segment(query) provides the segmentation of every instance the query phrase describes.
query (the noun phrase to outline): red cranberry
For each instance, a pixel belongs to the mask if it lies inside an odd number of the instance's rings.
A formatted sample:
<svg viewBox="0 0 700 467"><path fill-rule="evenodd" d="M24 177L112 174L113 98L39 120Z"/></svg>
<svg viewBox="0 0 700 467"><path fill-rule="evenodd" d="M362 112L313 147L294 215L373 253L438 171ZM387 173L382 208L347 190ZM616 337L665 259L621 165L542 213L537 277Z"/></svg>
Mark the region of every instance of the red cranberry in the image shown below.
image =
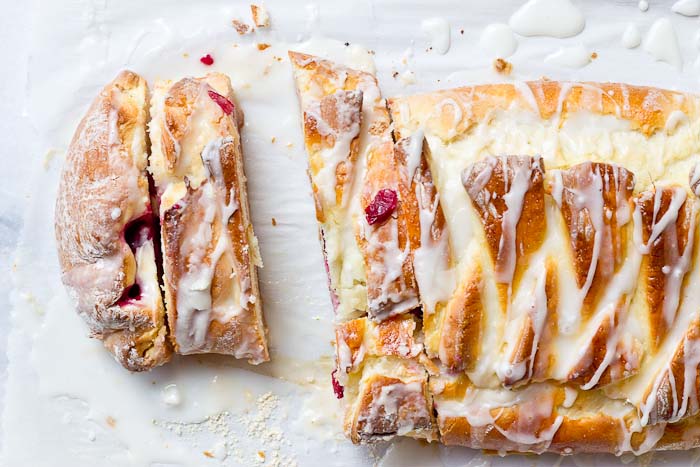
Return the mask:
<svg viewBox="0 0 700 467"><path fill-rule="evenodd" d="M333 389L337 399L342 399L344 396L344 388L338 381L335 376L337 372L337 369L331 373Z"/></svg>
<svg viewBox="0 0 700 467"><path fill-rule="evenodd" d="M365 211L367 222L372 225L386 221L392 214L396 208L398 203L398 197L396 191L389 189L383 189L378 191L371 203L367 207Z"/></svg>
<svg viewBox="0 0 700 467"><path fill-rule="evenodd" d="M125 226L124 233L124 239L127 243L133 252L149 240L153 239L153 226L152 224L153 220L151 214L148 213L131 221Z"/></svg>
<svg viewBox="0 0 700 467"><path fill-rule="evenodd" d="M200 58L200 62L204 64L205 65L209 66L213 65L214 61L213 57L209 54L206 55Z"/></svg>
<svg viewBox="0 0 700 467"><path fill-rule="evenodd" d="M129 287L125 290L120 298L117 303L118 306L123 306L138 301L141 297L141 291L140 287L138 283L135 283Z"/></svg>
<svg viewBox="0 0 700 467"><path fill-rule="evenodd" d="M231 115L235 109L234 104L230 100L223 96L212 90L208 90L208 94L211 99L220 106L223 112L227 115Z"/></svg>

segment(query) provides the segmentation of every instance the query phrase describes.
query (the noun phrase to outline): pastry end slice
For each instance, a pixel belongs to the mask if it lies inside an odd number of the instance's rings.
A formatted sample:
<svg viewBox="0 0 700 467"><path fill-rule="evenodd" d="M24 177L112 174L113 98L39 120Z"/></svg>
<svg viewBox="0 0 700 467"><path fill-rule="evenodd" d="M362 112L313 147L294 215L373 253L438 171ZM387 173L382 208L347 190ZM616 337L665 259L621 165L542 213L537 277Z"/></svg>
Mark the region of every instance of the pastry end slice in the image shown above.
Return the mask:
<svg viewBox="0 0 700 467"><path fill-rule="evenodd" d="M135 73L123 71L100 92L80 124L68 149L58 192L55 215L55 230L62 280L94 336L100 339L122 365L132 371L146 370L167 362L172 352L166 336L165 314L161 296L156 263L157 248L155 218L151 209L147 172L146 127L148 116L148 89L145 81Z"/></svg>

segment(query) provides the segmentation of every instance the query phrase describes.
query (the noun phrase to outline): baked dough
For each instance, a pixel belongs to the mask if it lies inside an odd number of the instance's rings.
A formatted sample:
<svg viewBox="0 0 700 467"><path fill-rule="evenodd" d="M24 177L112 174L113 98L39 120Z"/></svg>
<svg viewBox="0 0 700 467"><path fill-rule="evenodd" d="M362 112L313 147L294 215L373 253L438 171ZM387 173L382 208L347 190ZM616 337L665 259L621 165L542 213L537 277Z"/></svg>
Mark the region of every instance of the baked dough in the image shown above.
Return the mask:
<svg viewBox="0 0 700 467"><path fill-rule="evenodd" d="M149 120L149 94L145 80L126 70L101 91L75 133L66 158L56 206L56 234L63 281L91 330L129 371L142 371L167 362L173 351L183 354L212 352L232 355L255 364L269 360L256 268L262 265L250 218L239 131L242 115L233 103L233 92L227 76L215 72L204 77L157 83L151 104L153 120ZM147 124L150 132L151 156L147 156ZM161 273L165 300L161 296Z"/></svg>
<svg viewBox="0 0 700 467"><path fill-rule="evenodd" d="M149 134L152 146L150 168L155 184L160 212L163 249L164 286L171 340L176 351L182 354L215 352L248 359L250 363L261 363L269 359L266 343L256 268L263 266L250 219L239 131L242 116L233 102L233 92L228 76L210 72L205 78L185 78L177 82L159 81L154 86Z"/></svg>
<svg viewBox="0 0 700 467"><path fill-rule="evenodd" d="M687 94L626 84L537 82L474 86L388 100L394 140L393 162L373 172L348 150L354 169L335 171L378 188L395 189L399 199L391 220L406 225L408 251L383 249L378 264L409 258L403 283L416 285L420 308L415 314L372 315L368 302L338 294L337 310L352 307L355 315L339 314L336 332L337 380L345 385L346 433L356 443L401 434L496 451L641 453L654 449L687 449L699 445L700 288L694 286L700 278L698 239L700 124L700 98ZM320 178L314 164L335 159L323 158L308 117L309 102L321 101L341 89L354 89L356 72L313 57L291 54L302 106L313 193L331 192L339 180ZM429 389L423 398L434 406L437 429L429 430L423 404L409 403L405 391L362 389L379 379L416 382L427 376ZM318 216L325 239L329 230L345 240L352 221L329 226L326 215ZM334 203L334 220L351 216L356 226L360 215L349 204ZM338 261L342 275L358 246L343 244ZM329 261L331 291L337 290L333 264ZM363 425L357 421L370 412L376 421ZM361 262L349 268L363 279ZM362 122L359 141L370 131Z"/></svg>
<svg viewBox="0 0 700 467"><path fill-rule="evenodd" d="M418 292L412 271L411 248L410 212L398 206L385 221L370 225L366 211L381 189L396 193L409 191L408 181L399 168L407 164L395 158L388 111L373 75L351 69L305 54L290 52L303 116L304 141L309 158L309 170L332 299L339 324L336 333L338 367L334 375L346 395L345 432L355 442L385 439L398 433L434 440L436 432L426 370L418 360L422 344L409 345L394 340L397 332L406 339L411 338L416 330L416 323L409 313L418 306ZM370 354L362 343L366 339L377 341L376 352ZM389 350L394 344L401 345L399 350Z"/></svg>
<svg viewBox="0 0 700 467"><path fill-rule="evenodd" d="M157 231L149 197L149 184L147 176L146 127L148 119L148 91L145 80L134 73L125 70L100 92L80 124L68 149L58 192L55 216L57 246L63 281L94 336L100 338L121 364L133 371L146 370L169 361L172 351L166 336L165 314L158 281L155 257Z"/></svg>

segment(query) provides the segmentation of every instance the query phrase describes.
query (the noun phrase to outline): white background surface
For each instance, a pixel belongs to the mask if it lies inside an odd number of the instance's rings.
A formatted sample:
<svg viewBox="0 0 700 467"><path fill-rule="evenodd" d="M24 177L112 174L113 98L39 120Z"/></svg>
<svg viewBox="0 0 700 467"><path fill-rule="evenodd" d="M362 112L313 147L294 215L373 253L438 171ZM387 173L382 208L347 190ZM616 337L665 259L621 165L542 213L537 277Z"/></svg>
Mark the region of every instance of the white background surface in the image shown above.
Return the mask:
<svg viewBox="0 0 700 467"><path fill-rule="evenodd" d="M355 448L339 436L338 406L331 397L327 376L331 336L330 311L307 182L288 63L281 63L267 80L257 75L261 63L245 66L245 51L230 52L232 43L271 42L279 54L316 35L340 41L311 40L300 47L365 65L368 57L355 43L371 48L385 96L502 79L489 68L493 58L482 53L477 45L480 32L490 21L506 22L521 1L481 2L370 0L355 2L267 1L274 29L267 36L239 38L229 25L234 16L249 21L246 2L204 0L197 2L78 0L24 6L5 0L0 27L0 148L0 269L0 353L3 381L10 307L9 292L15 279L15 338L11 352L13 368L2 439L7 466L147 465L169 457L160 452L181 450L180 465L257 465L256 450L268 452L264 465L274 465L274 452L279 465L351 465L356 464L473 466L560 463L556 456L496 458L463 449L425 447L409 442L377 449ZM251 371L220 359L179 360L147 377L128 377L85 332L67 304L56 273L50 215L60 162L72 131L96 91L125 64L149 78L205 72L196 58L213 50L221 70L231 75L247 119L243 135L251 193L251 207L266 266L261 275L275 363ZM698 91L696 34L700 28L699 18L684 18L670 12L671 2L651 2L650 11L642 13L633 2L577 2L588 20L585 31L572 39L518 38L520 45L513 59L515 79L552 78L626 82ZM634 21L644 33L659 16L672 18L686 63L682 72L652 59L639 48L629 51L619 45L624 26ZM224 409L232 411L231 436L216 430L186 439L148 426L141 431L144 420L197 421ZM444 16L452 24L452 46L446 56L428 52L426 38L419 29L422 18ZM561 69L543 63L544 57L561 47L580 44L598 53L599 58L583 69ZM169 412L160 401L161 388L174 381L193 398L185 399L181 413ZM30 213L18 274L9 273L24 214ZM619 465L620 460L605 455L563 460L562 465ZM645 456L644 462L690 464L693 454ZM207 459L201 453L226 438L229 453L225 460ZM255 399L269 392L279 399L270 416ZM57 404L57 394L88 402L89 410ZM406 86L391 73L415 71L416 83ZM218 375L225 390L217 396L207 382ZM104 419L113 412L118 421L114 437ZM52 149L57 154L44 170L45 155ZM268 144L271 134L283 140L276 146ZM271 215L281 223L275 230L269 225ZM88 441L96 430L97 441ZM353 45L343 51L345 40Z"/></svg>

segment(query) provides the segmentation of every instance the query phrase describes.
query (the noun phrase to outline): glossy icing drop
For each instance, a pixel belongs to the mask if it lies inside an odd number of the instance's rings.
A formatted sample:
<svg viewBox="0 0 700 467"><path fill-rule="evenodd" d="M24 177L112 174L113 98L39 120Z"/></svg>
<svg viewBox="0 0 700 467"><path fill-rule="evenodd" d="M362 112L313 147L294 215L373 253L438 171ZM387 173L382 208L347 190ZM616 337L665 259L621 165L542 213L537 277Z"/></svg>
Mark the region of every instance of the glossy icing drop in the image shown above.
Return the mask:
<svg viewBox="0 0 700 467"><path fill-rule="evenodd" d="M585 20L581 11L569 0L529 0L512 15L509 21L510 27L517 33L524 36L548 36L562 38L574 36L584 30Z"/></svg>

